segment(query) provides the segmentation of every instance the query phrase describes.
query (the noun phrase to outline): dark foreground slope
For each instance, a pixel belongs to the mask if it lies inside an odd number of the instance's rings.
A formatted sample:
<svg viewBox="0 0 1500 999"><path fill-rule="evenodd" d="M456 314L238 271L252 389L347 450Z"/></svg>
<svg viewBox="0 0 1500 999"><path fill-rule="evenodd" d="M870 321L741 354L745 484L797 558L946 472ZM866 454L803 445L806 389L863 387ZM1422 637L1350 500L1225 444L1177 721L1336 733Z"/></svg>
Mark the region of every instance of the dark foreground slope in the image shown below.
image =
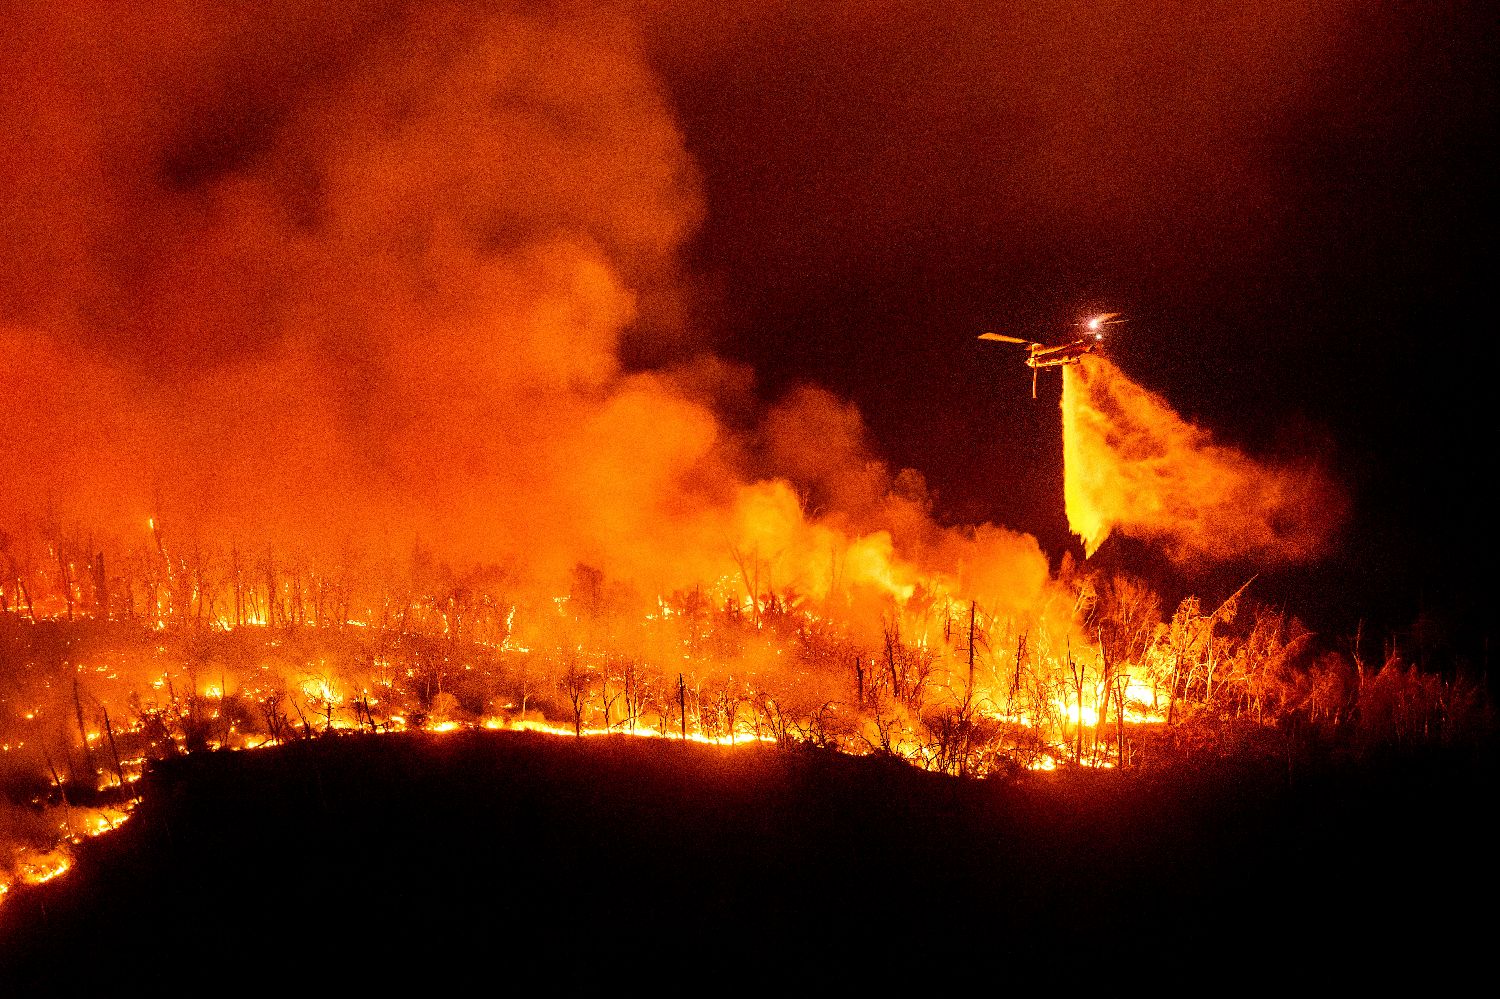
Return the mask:
<svg viewBox="0 0 1500 999"><path fill-rule="evenodd" d="M1495 937L1486 915L1496 886L1488 767L1435 759L1310 776L1289 787L1284 774L1250 771L1150 780L1104 774L1032 778L1017 784L958 782L878 760L761 749L724 750L644 740L576 740L504 732L439 736L345 737L251 753L200 754L157 768L137 816L116 834L90 843L74 873L0 906L0 982L74 990L90 982L252 987L273 994L290 982L346 995L411 980L430 983L541 974L561 986L780 989L902 972L943 979L1049 980L1097 989L1119 979L1207 972L1213 981L1302 975L1305 961L1331 973L1446 975L1478 961Z"/></svg>

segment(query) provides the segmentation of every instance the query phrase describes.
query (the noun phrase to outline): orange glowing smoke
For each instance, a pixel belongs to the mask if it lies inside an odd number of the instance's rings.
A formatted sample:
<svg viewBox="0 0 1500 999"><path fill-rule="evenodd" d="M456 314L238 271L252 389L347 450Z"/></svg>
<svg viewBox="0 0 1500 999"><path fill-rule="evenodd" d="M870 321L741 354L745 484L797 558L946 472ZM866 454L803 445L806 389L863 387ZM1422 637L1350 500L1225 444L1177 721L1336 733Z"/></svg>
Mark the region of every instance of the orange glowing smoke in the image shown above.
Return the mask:
<svg viewBox="0 0 1500 999"><path fill-rule="evenodd" d="M1320 554L1343 515L1344 498L1321 471L1313 467L1260 462L1231 447L1215 442L1209 433L1180 417L1165 401L1136 384L1108 360L1088 357L1064 370L1062 404L1066 514L1071 528L1091 556L1113 531L1161 545L1177 561L1244 559L1271 564L1302 561Z"/></svg>

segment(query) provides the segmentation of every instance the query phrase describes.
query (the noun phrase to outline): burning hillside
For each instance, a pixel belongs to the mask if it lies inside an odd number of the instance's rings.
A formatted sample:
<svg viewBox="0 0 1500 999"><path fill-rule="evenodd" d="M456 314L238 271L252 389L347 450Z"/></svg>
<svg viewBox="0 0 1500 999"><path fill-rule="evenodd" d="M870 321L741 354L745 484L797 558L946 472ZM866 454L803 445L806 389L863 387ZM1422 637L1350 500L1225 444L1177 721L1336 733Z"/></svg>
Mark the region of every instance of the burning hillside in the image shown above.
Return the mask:
<svg viewBox="0 0 1500 999"><path fill-rule="evenodd" d="M870 584L854 572L819 591L776 582L780 561L748 555L735 573L669 593L653 593L580 565L565 592L541 595L494 566L459 575L418 552L399 581L235 550L177 556L159 533L143 552L60 558L8 583L0 628L6 672L0 703L0 764L9 798L4 882L40 883L67 868L66 843L118 826L135 800L134 786L152 761L217 749L252 749L349 733L508 729L830 749L887 756L960 777L1069 766L1138 768L1194 755L1287 753L1288 724L1309 725L1341 743L1416 745L1470 740L1483 733L1488 710L1482 689L1417 673L1395 654L1378 667L1325 651L1286 614L1243 606L1243 593L1213 607L1190 598L1168 616L1151 590L1129 579L1077 574L1043 584L1039 602L1019 608L964 599L935 576Z"/></svg>
<svg viewBox="0 0 1500 999"><path fill-rule="evenodd" d="M1442 969L1476 969L1488 952L1485 923L1464 916L1463 900L1496 884L1486 842L1486 772L1435 765L1381 768L1367 784L1312 780L1288 789L1282 772L1219 768L1211 781L1160 781L1157 775L1075 773L1026 784L953 780L877 759L810 753L759 752L636 740L582 740L480 732L324 739L257 753L192 755L156 767L145 802L120 834L90 843L74 875L0 906L0 978L18 992L143 987L160 979L162 958L182 980L211 982L233 972L379 992L472 966L493 977L517 973L563 982L616 974L647 981L696 981L744 968L754 982L802 982L822 968L848 982L964 974L975 960L1006 969L1008 981L1056 982L1059 967L1102 976L1133 959L1161 978L1222 972L1225 947L1248 940L1304 967L1432 974L1431 953L1443 954ZM1463 858L1465 878L1434 880L1424 857ZM1284 977L1282 962L1249 961L1245 974ZM1311 890L1319 904L1288 906Z"/></svg>
<svg viewBox="0 0 1500 999"><path fill-rule="evenodd" d="M204 751L252 749L338 735L497 728L823 748L893 757L948 775L987 776L1064 767L1133 768L1182 752L1260 751L1294 717L1358 741L1462 739L1485 708L1474 690L1410 672L1394 648L1380 665L1330 652L1289 615L1253 606L1243 591L1169 608L1138 580L1050 566L1035 538L991 523L954 526L939 519L921 474L881 462L853 406L813 386L757 402L750 374L709 353L692 321L701 292L680 262L703 209L685 142L626 17L570 5L533 11L357 6L345 15L274 2L256 13L50 10L0 48L17 80L0 98L0 181L7 259L27 261L0 274L0 681L0 773L8 803L0 833L0 887L46 881L67 869L67 845L122 823L151 762ZM1110 365L1070 369L1064 397L1068 514L1091 552L1114 527L1197 554L1272 562L1311 554L1328 524L1302 480L1216 447Z"/></svg>

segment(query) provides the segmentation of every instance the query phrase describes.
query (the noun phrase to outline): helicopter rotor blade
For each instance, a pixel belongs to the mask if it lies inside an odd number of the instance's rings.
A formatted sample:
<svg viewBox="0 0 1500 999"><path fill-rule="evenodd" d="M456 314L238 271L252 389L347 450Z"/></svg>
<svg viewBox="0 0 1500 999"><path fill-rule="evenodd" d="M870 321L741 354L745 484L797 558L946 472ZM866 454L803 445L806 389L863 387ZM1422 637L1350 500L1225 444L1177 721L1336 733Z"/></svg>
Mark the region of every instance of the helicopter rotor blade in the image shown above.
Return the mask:
<svg viewBox="0 0 1500 999"><path fill-rule="evenodd" d="M977 338L982 340L1011 343L1028 346L1038 346L1032 341L1001 334L991 332L982 334Z"/></svg>

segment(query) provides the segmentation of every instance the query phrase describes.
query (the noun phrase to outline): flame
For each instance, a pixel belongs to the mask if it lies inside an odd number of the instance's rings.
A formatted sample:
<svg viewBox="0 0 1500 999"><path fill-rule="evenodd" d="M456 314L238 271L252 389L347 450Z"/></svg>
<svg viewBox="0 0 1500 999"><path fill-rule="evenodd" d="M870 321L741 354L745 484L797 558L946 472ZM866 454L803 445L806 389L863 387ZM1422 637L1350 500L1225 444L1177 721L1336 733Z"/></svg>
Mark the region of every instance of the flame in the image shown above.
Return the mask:
<svg viewBox="0 0 1500 999"><path fill-rule="evenodd" d="M62 876L72 862L69 847L125 823L146 760L203 750L254 751L292 741L361 733L534 732L562 738L652 738L726 747L806 745L898 757L921 767L952 774L1131 766L1132 746L1169 721L1170 703L1185 711L1232 712L1243 723L1276 726L1276 713L1262 710L1254 669L1280 670L1276 639L1256 626L1240 646L1213 634L1215 623L1233 617L1239 594L1207 613L1190 597L1166 623L1140 584L1085 581L1075 594L1050 583L1032 610L992 613L965 593L962 580L975 574L926 573L895 554L889 537L851 538L804 516L773 489L757 492L759 542L841 539L846 549L864 553L821 575L803 551L780 552L693 590L629 597L582 570L568 594L533 594L513 600L410 597L399 616L383 611L341 631L332 622L304 635L294 621L308 609L287 608L287 627L242 626L223 634L176 602L163 630L140 628L136 645L94 653L107 661L23 673L35 686L0 722L29 732L50 723L95 767L90 783L117 803L89 810L35 800L46 823L19 835L1 830L0 889ZM29 753L39 778L65 803L67 783L29 739L4 742L7 753ZM207 635L235 653L215 685L193 682ZM816 590L806 597L757 575L783 573ZM862 594L876 596L877 630L869 633ZM342 656L315 657L325 642ZM79 717L93 712L102 723L91 727Z"/></svg>
<svg viewBox="0 0 1500 999"><path fill-rule="evenodd" d="M334 705L342 704L344 699L337 689L332 679L326 676L314 676L305 679L301 685L301 689L305 696L315 702Z"/></svg>
<svg viewBox="0 0 1500 999"><path fill-rule="evenodd" d="M61 876L71 868L71 859L62 850L54 850L44 854L34 855L18 864L20 883L28 885L40 885Z"/></svg>
<svg viewBox="0 0 1500 999"><path fill-rule="evenodd" d="M973 773L1002 757L1035 769L1108 765L1127 725L1157 725L1163 665L1148 646L1121 664L1073 661L1091 639L1035 539L993 524L943 525L919 474L881 462L854 406L812 387L751 407L746 375L679 335L683 260L703 205L680 129L627 20L568 11L475 18L421 6L368 24L356 59L320 61L317 85L294 85L250 156L229 156L261 95L208 85L238 54L332 52L321 17L272 31L183 8L180 25L144 32L127 17L27 32L52 67L106 58L104 71L17 76L0 105L25 125L3 159L18 269L5 275L0 353L28 363L0 365L0 489L0 610L18 623L106 621L120 638L102 673L30 662L0 708L6 764L34 779L47 828L5 834L33 851L9 883L56 877L68 868L64 844L117 827L126 809L86 814L59 804L74 779L124 803L151 760L207 750L246 751L346 733L533 731L564 737L664 738L738 747L799 744L897 756L946 773ZM1296 483L1216 445L1103 361L1063 368L1067 516L1092 553L1114 528L1195 550L1220 537L1284 551L1306 541ZM157 93L196 93L195 121L164 120ZM628 334L669 360L646 372L620 349ZM958 730L994 751L976 763L944 739ZM46 746L69 746L78 777L54 768ZM158 170L99 170L123 151ZM139 86L105 94L96 87L119 79Z"/></svg>

